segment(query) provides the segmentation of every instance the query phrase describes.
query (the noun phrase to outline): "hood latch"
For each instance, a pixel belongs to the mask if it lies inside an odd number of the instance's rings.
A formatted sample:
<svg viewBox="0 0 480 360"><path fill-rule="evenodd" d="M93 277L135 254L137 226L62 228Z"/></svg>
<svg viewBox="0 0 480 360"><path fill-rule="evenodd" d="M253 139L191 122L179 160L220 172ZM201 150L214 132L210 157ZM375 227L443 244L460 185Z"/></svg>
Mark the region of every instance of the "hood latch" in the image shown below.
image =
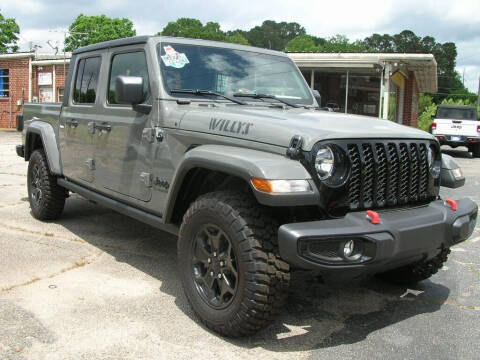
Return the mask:
<svg viewBox="0 0 480 360"><path fill-rule="evenodd" d="M286 152L287 157L288 157L294 160L300 160L302 157L302 149L303 139L300 135L296 135L291 138L289 147L288 148Z"/></svg>

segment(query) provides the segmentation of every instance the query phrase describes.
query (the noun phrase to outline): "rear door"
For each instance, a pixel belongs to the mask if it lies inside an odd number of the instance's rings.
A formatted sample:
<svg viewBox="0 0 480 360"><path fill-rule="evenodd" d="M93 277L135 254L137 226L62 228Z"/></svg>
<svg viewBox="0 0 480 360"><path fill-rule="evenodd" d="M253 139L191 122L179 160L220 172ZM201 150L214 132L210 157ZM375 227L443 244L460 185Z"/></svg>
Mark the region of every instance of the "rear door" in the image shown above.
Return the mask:
<svg viewBox="0 0 480 360"><path fill-rule="evenodd" d="M99 132L96 137L96 147L95 154L97 169L97 178L96 183L100 191L110 191L111 195L126 200L139 200L145 202L150 200L152 193L152 170L153 142L144 134L144 130L151 129L151 114L144 114L133 110L131 105L119 104L115 102L115 78L121 75L142 77L144 84L144 93L145 99L144 104L152 104L150 80L145 51L143 47L135 48L129 47L127 48L113 48L108 55L108 73L102 80L107 85L103 97L101 114L96 124Z"/></svg>
<svg viewBox="0 0 480 360"><path fill-rule="evenodd" d="M75 58L75 71L70 84L69 99L64 103L60 119L60 130L59 135L63 169L65 176L73 180L82 181L89 183L94 181L95 166L94 153L95 148L94 125L99 108L97 99L98 97L98 81L100 73L101 61L101 54L79 56Z"/></svg>

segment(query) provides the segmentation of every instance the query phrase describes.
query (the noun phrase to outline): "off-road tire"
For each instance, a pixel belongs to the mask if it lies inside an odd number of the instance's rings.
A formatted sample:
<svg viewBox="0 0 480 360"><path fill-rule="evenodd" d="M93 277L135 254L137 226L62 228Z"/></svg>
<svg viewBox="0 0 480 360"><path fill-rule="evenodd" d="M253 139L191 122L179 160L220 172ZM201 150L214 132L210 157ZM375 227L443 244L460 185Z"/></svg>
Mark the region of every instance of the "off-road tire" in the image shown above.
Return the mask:
<svg viewBox="0 0 480 360"><path fill-rule="evenodd" d="M186 296L198 318L210 329L222 335L230 337L238 337L252 334L271 323L277 314L281 312L286 301L290 279L289 264L282 260L278 254L277 237L278 223L271 215L267 208L260 206L250 194L227 191L219 191L203 195L192 204L185 214L180 228L178 246L178 265ZM219 310L212 307L202 298L195 286L191 269L192 255L192 244L200 226L208 223L214 224L219 227L230 239L238 261L238 287L236 293L227 308Z"/></svg>
<svg viewBox="0 0 480 360"><path fill-rule="evenodd" d="M476 144L472 146L472 156L475 158L480 158L480 144Z"/></svg>
<svg viewBox="0 0 480 360"><path fill-rule="evenodd" d="M422 281L429 278L440 270L447 259L451 249L444 249L435 257L426 261L422 261L388 271L384 273L378 274L381 279L403 285L412 284Z"/></svg>
<svg viewBox="0 0 480 360"><path fill-rule="evenodd" d="M49 170L47 159L43 149L37 149L30 156L27 175L27 184L29 201L32 213L35 218L41 220L53 220L58 218L61 214L65 204L65 200L68 195L67 190L57 184L57 179ZM41 190L41 197L39 201L35 201L32 192L34 188L32 181L34 177L33 171L38 170L38 185Z"/></svg>

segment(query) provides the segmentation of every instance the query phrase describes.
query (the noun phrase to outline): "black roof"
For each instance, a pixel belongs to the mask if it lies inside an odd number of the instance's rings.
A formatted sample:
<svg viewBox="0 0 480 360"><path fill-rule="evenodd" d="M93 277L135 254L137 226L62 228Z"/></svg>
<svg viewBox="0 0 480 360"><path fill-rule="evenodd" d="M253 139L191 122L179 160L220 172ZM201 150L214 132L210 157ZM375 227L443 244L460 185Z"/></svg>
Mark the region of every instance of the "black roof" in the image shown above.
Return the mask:
<svg viewBox="0 0 480 360"><path fill-rule="evenodd" d="M78 48L72 52L73 55L86 52L108 48L123 46L128 45L139 44L146 43L151 36L134 36L136 37L131 37L113 40L98 43Z"/></svg>

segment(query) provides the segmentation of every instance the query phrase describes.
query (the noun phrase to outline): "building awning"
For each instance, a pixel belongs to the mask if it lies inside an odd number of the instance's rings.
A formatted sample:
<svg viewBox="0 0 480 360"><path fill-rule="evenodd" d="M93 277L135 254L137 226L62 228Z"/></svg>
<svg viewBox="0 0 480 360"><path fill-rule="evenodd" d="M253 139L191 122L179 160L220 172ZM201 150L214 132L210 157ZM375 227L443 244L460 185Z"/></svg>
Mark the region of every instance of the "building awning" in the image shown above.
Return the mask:
<svg viewBox="0 0 480 360"><path fill-rule="evenodd" d="M410 54L388 53L288 53L288 56L301 68L368 68L383 67L386 63L390 64L392 74L397 70L410 71L414 72L418 87L420 92L436 93L438 88L437 69L437 62L432 54Z"/></svg>
<svg viewBox="0 0 480 360"><path fill-rule="evenodd" d="M40 60L36 60L32 61L32 65L37 66L59 65L65 64L69 64L70 62L70 58L67 58L63 59L49 59L51 60L46 59Z"/></svg>
<svg viewBox="0 0 480 360"><path fill-rule="evenodd" d="M15 53L0 53L0 60L18 59L21 58L33 58L35 57L35 53L33 52L17 52Z"/></svg>
<svg viewBox="0 0 480 360"><path fill-rule="evenodd" d="M70 52L63 53L63 52L56 54L47 53L29 52L19 52L15 53L6 53L0 54L0 60L4 60L26 58L32 58L32 65L48 65L63 64L64 62L67 64L69 63L71 56Z"/></svg>

